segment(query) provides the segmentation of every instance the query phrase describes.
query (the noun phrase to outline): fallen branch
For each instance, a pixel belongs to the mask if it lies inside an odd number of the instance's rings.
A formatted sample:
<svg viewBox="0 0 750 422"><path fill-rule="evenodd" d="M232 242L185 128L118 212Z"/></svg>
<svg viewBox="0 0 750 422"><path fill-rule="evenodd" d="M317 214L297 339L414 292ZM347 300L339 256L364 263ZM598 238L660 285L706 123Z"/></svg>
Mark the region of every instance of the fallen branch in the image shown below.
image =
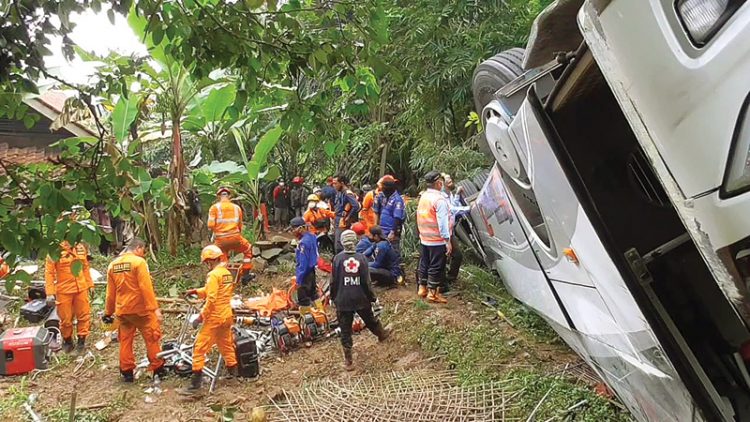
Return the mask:
<svg viewBox="0 0 750 422"><path fill-rule="evenodd" d="M552 391L551 387L547 392L537 404L530 414L526 420L526 422L531 422L535 420L535 415L543 403L545 401Z"/></svg>
<svg viewBox="0 0 750 422"><path fill-rule="evenodd" d="M104 408L110 405L108 404L110 403L102 402L104 403L99 403L81 406L76 408L78 409L76 410L92 410Z"/></svg>

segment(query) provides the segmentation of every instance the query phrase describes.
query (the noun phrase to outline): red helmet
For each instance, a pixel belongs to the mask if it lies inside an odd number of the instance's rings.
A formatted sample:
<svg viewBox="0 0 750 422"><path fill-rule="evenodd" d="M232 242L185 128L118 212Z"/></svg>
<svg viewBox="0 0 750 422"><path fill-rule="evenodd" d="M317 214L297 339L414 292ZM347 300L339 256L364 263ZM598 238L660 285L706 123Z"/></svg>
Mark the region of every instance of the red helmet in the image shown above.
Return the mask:
<svg viewBox="0 0 750 422"><path fill-rule="evenodd" d="M351 228L357 235L361 235L365 234L366 230L366 228L364 224L360 222L358 222L353 224Z"/></svg>
<svg viewBox="0 0 750 422"><path fill-rule="evenodd" d="M304 178L299 176L292 178L292 183L295 184L300 184L300 185L304 183Z"/></svg>

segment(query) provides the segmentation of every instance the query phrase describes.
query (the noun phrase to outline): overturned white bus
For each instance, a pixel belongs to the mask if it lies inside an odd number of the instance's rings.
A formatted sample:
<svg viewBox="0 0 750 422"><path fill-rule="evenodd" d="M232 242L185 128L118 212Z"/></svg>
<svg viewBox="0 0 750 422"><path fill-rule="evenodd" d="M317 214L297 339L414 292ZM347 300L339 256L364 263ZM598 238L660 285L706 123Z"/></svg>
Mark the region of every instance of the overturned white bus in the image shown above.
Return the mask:
<svg viewBox="0 0 750 422"><path fill-rule="evenodd" d="M474 76L475 101L485 129L486 147L497 161L487 180L471 199L475 246L514 296L541 314L602 377L638 420L750 420L750 330L750 298L747 285L750 275L750 2L743 0L558 0L537 18L527 48L505 51L479 65Z"/></svg>

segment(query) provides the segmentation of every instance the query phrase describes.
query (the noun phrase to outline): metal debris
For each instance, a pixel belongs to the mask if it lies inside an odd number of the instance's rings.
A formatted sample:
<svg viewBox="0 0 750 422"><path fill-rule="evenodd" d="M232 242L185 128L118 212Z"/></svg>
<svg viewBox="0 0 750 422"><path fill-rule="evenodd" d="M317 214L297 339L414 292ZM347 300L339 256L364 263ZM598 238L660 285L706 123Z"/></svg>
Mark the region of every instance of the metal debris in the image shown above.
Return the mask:
<svg viewBox="0 0 750 422"><path fill-rule="evenodd" d="M428 422L447 421L514 421L523 420L508 414L518 414L520 408L513 401L521 392L512 390L506 382L492 382L461 386L455 371L403 371L334 381L329 379L314 381L295 392L285 392L270 399L272 405L266 407L268 422L296 420L349 420L360 418L369 421L424 421Z"/></svg>
<svg viewBox="0 0 750 422"><path fill-rule="evenodd" d="M42 422L42 418L34 411L32 407L37 399L37 394L31 394L23 405L23 407L29 415L33 422Z"/></svg>

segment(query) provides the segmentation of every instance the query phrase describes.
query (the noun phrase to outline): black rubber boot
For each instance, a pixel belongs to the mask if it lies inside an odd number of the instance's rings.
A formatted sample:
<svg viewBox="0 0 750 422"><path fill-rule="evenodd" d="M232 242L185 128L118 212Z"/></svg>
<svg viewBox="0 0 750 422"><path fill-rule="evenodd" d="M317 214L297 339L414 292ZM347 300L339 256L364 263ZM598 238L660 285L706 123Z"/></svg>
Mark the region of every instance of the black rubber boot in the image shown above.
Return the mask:
<svg viewBox="0 0 750 422"><path fill-rule="evenodd" d="M163 366L160 367L153 371L153 376L156 377L158 376L160 380L164 380L167 377L168 373L167 369Z"/></svg>
<svg viewBox="0 0 750 422"><path fill-rule="evenodd" d="M344 348L344 368L346 371L350 371L354 370L354 367L352 355L352 349L350 348Z"/></svg>
<svg viewBox="0 0 750 422"><path fill-rule="evenodd" d="M228 377L229 379L236 378L239 376L238 366L236 364L235 366L227 367L226 368L228 375Z"/></svg>
<svg viewBox="0 0 750 422"><path fill-rule="evenodd" d="M389 337L391 333L391 332L390 328L384 328L381 323L378 323L378 325L374 331L373 333L378 337L378 342L382 342L386 341Z"/></svg>
<svg viewBox="0 0 750 422"><path fill-rule="evenodd" d="M200 391L202 383L202 371L194 371L192 375L191 382L190 386L184 389L179 390L179 394L184 395L196 395Z"/></svg>
<svg viewBox="0 0 750 422"><path fill-rule="evenodd" d="M67 353L71 353L73 351L74 347L73 343L72 338L68 338L63 340L63 344L62 348L63 352Z"/></svg>
<svg viewBox="0 0 750 422"><path fill-rule="evenodd" d="M121 369L120 374L121 372L123 382L129 383L133 383L134 381L134 374L133 370L123 371Z"/></svg>
<svg viewBox="0 0 750 422"><path fill-rule="evenodd" d="M85 353L86 344L85 346L86 337L79 336L77 339L76 352L76 353L81 354Z"/></svg>

